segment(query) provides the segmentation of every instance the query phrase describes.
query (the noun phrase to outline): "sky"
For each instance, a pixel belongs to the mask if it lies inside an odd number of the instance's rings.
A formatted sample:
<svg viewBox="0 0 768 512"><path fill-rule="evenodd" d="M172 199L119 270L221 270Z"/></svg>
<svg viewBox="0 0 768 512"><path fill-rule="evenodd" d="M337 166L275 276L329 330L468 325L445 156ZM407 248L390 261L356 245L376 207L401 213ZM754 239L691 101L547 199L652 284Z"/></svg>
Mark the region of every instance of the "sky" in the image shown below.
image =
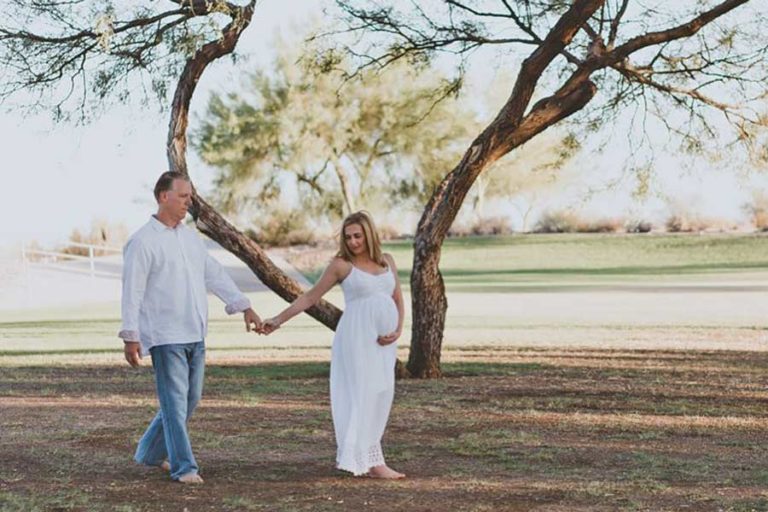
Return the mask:
<svg viewBox="0 0 768 512"><path fill-rule="evenodd" d="M35 240L47 248L65 242L75 228L87 234L94 220L125 224L131 232L141 226L156 209L152 193L155 180L167 167L165 152L169 114L154 107L146 108L123 106L114 108L89 125L55 124L45 115L25 118L14 114L0 116L0 147L3 155L2 176L3 187L0 191L0 247L18 246ZM311 0L292 0L290 10L281 2L267 0L259 3L251 26L244 33L237 48L249 58L238 61L238 66L269 64L272 47L278 33L290 33L320 13L321 3ZM195 124L194 115L203 109L211 90L229 90L238 79L238 69L225 59L209 67L200 83L193 99L191 124ZM202 164L191 149L188 153L189 171L194 183L203 194L210 189L214 171Z"/></svg>
<svg viewBox="0 0 768 512"><path fill-rule="evenodd" d="M65 242L75 228L87 233L94 221L124 224L131 232L141 226L156 208L150 191L159 173L167 168L165 153L168 115L157 108L115 107L88 126L56 125L45 115L25 118L12 114L0 117L0 129L3 157L3 186L0 192L0 247L13 247L35 240L48 248ZM662 218L674 205L733 219L744 218L743 204L751 197L754 188L765 190L765 178L759 175L744 181L724 165L693 173L679 172L686 165L686 158L661 155L657 161L657 185L666 197L652 197L638 203L629 200L634 186L631 179L620 177L629 150L619 141L607 152L590 158L589 169L579 168L579 177L541 206L552 209L576 207L591 215L600 216L624 215L629 212ZM239 66L268 65L277 34L291 34L319 13L321 3L305 0L301 9L295 1L289 11L281 2L266 0L258 5L253 24L244 34L237 49L250 57L234 66L227 62L217 63L206 72L193 100L193 116L204 108L209 91L230 89L238 79ZM191 149L188 156L191 177L203 195L210 190L214 171L200 162ZM618 186L606 188L605 183L618 179ZM698 162L698 171L709 164ZM586 190L594 191L585 199Z"/></svg>

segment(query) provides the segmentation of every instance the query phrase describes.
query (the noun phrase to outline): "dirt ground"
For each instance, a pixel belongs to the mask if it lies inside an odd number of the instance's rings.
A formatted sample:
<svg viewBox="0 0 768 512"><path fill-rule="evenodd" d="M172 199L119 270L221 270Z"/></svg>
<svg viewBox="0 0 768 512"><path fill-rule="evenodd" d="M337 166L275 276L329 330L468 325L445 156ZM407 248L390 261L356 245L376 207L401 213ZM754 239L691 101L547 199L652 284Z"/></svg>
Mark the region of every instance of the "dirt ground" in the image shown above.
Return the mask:
<svg viewBox="0 0 768 512"><path fill-rule="evenodd" d="M327 391L327 362L318 360L262 361L257 352L231 360L226 352L210 352L204 399L189 427L205 484L194 488L171 482L161 470L134 465L131 458L135 443L156 409L150 368L136 371L120 364L73 364L69 355L67 365L5 366L0 371L0 510L5 511L318 511L402 510L417 511L567 511L660 510L733 511L768 510L768 354L760 352L716 351L703 352L576 349L468 349L446 353L443 379L428 381L399 381L384 448L389 464L409 475L405 481L388 482L352 477L333 469L334 446Z"/></svg>

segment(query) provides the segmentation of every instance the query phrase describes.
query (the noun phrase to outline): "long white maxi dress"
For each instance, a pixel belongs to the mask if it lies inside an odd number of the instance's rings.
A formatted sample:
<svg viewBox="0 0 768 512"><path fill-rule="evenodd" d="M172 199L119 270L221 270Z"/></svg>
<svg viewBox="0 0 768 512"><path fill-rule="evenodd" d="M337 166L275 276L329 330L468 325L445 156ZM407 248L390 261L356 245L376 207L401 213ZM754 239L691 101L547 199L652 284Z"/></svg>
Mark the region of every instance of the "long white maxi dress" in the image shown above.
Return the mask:
<svg viewBox="0 0 768 512"><path fill-rule="evenodd" d="M383 347L377 343L377 337L391 333L397 328L398 312L392 296L395 288L395 279L391 269L379 274L372 274L353 267L341 284L345 300L345 310L337 327L332 347L330 378L330 390L332 414L337 444L337 468L359 475L367 473L370 468L385 463L381 445L381 441L387 422L394 395L394 369L396 361L396 342Z"/></svg>

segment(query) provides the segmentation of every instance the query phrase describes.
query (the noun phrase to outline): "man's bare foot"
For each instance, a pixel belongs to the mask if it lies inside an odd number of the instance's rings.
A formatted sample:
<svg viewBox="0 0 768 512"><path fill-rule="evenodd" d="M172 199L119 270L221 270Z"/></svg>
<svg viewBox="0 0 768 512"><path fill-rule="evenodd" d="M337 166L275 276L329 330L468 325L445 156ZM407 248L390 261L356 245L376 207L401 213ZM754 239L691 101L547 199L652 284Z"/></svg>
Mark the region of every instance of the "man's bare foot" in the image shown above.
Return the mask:
<svg viewBox="0 0 768 512"><path fill-rule="evenodd" d="M385 465L379 465L371 468L367 475L372 478L383 479L402 479L407 476L392 469Z"/></svg>
<svg viewBox="0 0 768 512"><path fill-rule="evenodd" d="M201 484L205 481L196 473L188 473L182 476L177 480L181 483L188 484Z"/></svg>
<svg viewBox="0 0 768 512"><path fill-rule="evenodd" d="M171 467L170 468L170 463L167 461L165 460L161 462L158 467L163 470L166 471L170 471Z"/></svg>

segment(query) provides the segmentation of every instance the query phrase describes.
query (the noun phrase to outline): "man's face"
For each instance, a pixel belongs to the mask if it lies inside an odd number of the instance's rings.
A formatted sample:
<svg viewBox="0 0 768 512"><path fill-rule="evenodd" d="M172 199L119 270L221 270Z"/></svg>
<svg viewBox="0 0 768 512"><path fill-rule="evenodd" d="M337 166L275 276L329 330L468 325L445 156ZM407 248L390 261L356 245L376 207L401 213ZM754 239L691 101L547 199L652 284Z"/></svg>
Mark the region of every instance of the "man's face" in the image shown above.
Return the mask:
<svg viewBox="0 0 768 512"><path fill-rule="evenodd" d="M161 211L177 222L181 222L185 217L192 202L192 190L191 183L182 179L175 179L172 184L172 188L168 191L160 193L159 203Z"/></svg>

